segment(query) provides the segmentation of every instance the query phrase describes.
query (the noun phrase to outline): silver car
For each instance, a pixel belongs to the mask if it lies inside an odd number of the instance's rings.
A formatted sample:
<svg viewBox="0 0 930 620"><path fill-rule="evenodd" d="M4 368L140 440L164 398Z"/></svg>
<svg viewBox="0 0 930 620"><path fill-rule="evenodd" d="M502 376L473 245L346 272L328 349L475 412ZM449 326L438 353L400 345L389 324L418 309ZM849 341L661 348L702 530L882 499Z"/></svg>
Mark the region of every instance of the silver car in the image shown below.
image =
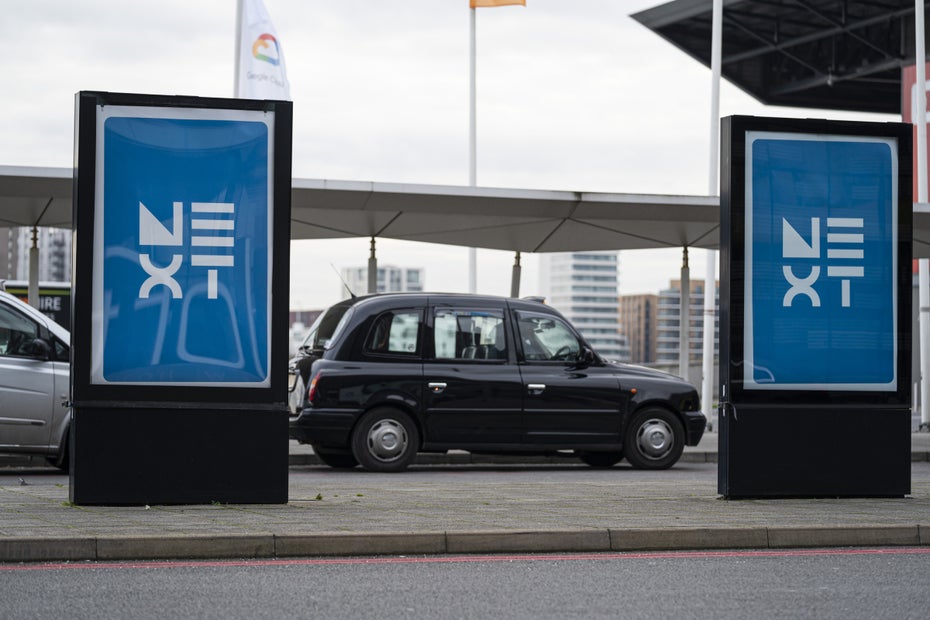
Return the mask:
<svg viewBox="0 0 930 620"><path fill-rule="evenodd" d="M66 470L68 466L67 446L71 412L69 407L70 335L68 331L41 313L10 294L0 290L0 453L45 456L53 465Z"/></svg>

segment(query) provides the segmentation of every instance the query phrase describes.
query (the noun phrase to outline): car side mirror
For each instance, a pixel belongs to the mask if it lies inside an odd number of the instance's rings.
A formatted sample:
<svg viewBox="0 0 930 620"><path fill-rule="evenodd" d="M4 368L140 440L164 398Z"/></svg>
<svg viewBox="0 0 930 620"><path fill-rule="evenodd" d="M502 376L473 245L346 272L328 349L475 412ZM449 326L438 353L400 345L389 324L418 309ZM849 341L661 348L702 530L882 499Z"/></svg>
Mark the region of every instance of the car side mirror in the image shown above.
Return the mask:
<svg viewBox="0 0 930 620"><path fill-rule="evenodd" d="M591 348L584 346L580 351L576 365L577 368L586 368L596 362L596 356L594 352Z"/></svg>
<svg viewBox="0 0 930 620"><path fill-rule="evenodd" d="M46 361L50 359L51 349L47 342L40 338L36 338L24 345L22 349L24 354L31 358Z"/></svg>

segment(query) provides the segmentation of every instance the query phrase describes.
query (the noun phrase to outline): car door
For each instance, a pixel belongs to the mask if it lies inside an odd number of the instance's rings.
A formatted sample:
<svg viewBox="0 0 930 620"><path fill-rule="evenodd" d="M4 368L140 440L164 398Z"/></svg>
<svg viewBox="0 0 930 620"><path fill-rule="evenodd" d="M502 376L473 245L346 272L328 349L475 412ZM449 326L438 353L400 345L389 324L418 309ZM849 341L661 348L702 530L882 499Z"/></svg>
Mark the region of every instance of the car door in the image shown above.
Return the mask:
<svg viewBox="0 0 930 620"><path fill-rule="evenodd" d="M519 350L521 362L519 366L525 390L524 409L525 442L531 444L575 446L602 444L618 444L620 440L621 397L619 379L607 369L593 365L578 364L584 354L583 342L567 322L551 314L516 310L515 315L520 343Z"/></svg>
<svg viewBox="0 0 930 620"><path fill-rule="evenodd" d="M67 399L68 386L55 384L64 382L56 375L60 374L60 362L37 358L30 346L40 335L40 325L34 320L3 301L0 305L0 447L31 448L44 449L49 445L56 408L61 408L61 399Z"/></svg>
<svg viewBox="0 0 930 620"><path fill-rule="evenodd" d="M515 363L511 336L505 318L505 305L500 303L478 307L441 304L431 307L431 341L430 354L424 364L424 381L427 389L424 395L424 412L426 443L441 444L474 449L483 446L520 444L522 432L522 380Z"/></svg>
<svg viewBox="0 0 930 620"><path fill-rule="evenodd" d="M362 324L362 329L368 329L361 351L351 357L361 362L341 377L334 379L340 382L343 398L350 400L355 399L363 407L368 407L371 402L388 403L396 400L408 403L421 402L423 390L422 379L422 346L425 308L398 308L392 307L382 311L371 321Z"/></svg>

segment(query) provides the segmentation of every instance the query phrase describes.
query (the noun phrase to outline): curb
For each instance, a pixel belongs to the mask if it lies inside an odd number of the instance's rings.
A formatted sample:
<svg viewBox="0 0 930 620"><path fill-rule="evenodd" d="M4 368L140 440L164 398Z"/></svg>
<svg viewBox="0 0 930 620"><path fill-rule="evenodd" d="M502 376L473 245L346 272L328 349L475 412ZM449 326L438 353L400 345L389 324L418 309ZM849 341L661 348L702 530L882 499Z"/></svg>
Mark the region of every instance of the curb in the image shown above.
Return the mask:
<svg viewBox="0 0 930 620"><path fill-rule="evenodd" d="M561 456L519 456L485 455L466 453L454 453L452 454L418 454L414 461L414 465L583 465L580 460L571 455ZM685 451L679 459L678 463L718 463L718 452ZM289 454L288 466L300 466L323 465L317 456L310 453L304 454ZM911 451L911 462L923 462L930 461L930 451Z"/></svg>
<svg viewBox="0 0 930 620"><path fill-rule="evenodd" d="M0 538L0 562L155 560L232 559L267 559L309 556L407 555L579 552L697 551L731 549L772 549L817 547L930 546L930 524L899 526L774 527L546 530L538 531L463 531L434 532L282 534L131 536L60 538Z"/></svg>

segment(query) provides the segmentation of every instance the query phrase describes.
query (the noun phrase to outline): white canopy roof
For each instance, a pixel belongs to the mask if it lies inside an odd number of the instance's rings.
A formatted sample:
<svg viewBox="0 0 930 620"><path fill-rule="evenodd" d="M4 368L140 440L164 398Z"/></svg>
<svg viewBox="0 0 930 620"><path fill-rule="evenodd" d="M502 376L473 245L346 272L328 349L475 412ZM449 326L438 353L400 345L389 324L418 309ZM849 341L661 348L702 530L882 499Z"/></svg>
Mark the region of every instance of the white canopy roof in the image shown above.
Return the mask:
<svg viewBox="0 0 930 620"><path fill-rule="evenodd" d="M291 239L377 237L524 252L549 252L680 247L718 248L719 242L719 197L622 194L364 182L294 179L292 183ZM72 169L0 166L0 226L40 226L70 228L72 217ZM915 206L914 235L916 257L930 257L930 205L919 204Z"/></svg>
<svg viewBox="0 0 930 620"><path fill-rule="evenodd" d="M292 193L292 239L339 237L382 237L524 252L548 252L693 246L714 247L718 244L718 201L716 197L662 196L422 185L294 179Z"/></svg>

